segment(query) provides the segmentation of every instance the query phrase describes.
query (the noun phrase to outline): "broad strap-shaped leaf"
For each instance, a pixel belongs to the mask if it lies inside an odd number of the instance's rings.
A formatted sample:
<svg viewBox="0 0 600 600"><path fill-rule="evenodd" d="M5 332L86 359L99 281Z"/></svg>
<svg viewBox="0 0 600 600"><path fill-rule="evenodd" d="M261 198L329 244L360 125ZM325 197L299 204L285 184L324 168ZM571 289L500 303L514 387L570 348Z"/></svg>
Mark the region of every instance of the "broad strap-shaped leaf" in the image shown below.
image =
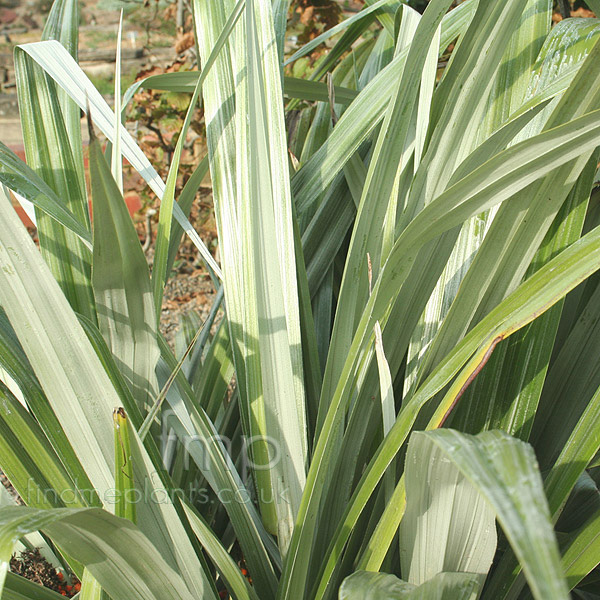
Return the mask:
<svg viewBox="0 0 600 600"><path fill-rule="evenodd" d="M450 462L441 448L433 444L424 443L414 434L409 442L404 472L406 491L406 510L400 526L400 555L402 572L407 581L416 585L422 584L441 572L459 572L479 575L479 590L482 586L496 551L497 540L494 510L467 477Z"/></svg>
<svg viewBox="0 0 600 600"><path fill-rule="evenodd" d="M188 218L197 193L203 181L208 174L209 166L208 158L204 157L198 165L184 186L177 200L179 206L186 219ZM172 220L172 229L170 234L169 251L167 266L167 273L171 274L182 238L185 232L177 220Z"/></svg>
<svg viewBox="0 0 600 600"><path fill-rule="evenodd" d="M260 358L260 373L251 373L252 377L260 376L263 399L252 405L251 412L258 415L255 434L270 437L278 446L281 457L270 470L271 482L267 490L274 496L279 543L284 552L289 542L304 485L307 456L306 422L299 313L294 242L292 204L289 183L281 87L277 54L273 52L274 36L270 3L266 0L251 0L246 3L246 47L241 55L247 73L238 87L237 135L240 142L237 163L240 175L248 180L248 186L239 184L237 189L245 251L252 256L252 270L244 275L253 292L250 300L256 306L246 313L251 319L242 323L244 338L255 336Z"/></svg>
<svg viewBox="0 0 600 600"><path fill-rule="evenodd" d="M473 437L446 428L434 431L413 433L409 446L414 455L429 454L431 446L436 446L444 457L453 463L493 508L502 527L523 568L534 597L539 600L555 598L568 599L566 583L561 573L560 558L551 520L533 450L530 446L499 431L485 432Z"/></svg>
<svg viewBox="0 0 600 600"><path fill-rule="evenodd" d="M99 506L98 500L90 493L86 499L79 493L78 485L84 485L72 481L38 424L28 411L0 380L0 398L2 406L0 410L0 427L1 435L0 444L3 449L0 464L3 470L25 503L38 508ZM8 450L12 446L14 451Z"/></svg>
<svg viewBox="0 0 600 600"><path fill-rule="evenodd" d="M134 83L128 90L125 96L126 100L131 99L139 88L193 93L200 74L194 71L180 71L151 76ZM325 83L307 80L289 76L283 78L283 90L284 96L309 101L328 101L328 89ZM359 95L356 90L338 85L334 86L336 101L341 104L348 105Z"/></svg>
<svg viewBox="0 0 600 600"><path fill-rule="evenodd" d="M567 547L564 552L562 559L562 564L566 575L569 588L572 589L589 573L600 563L600 511L597 511L583 526L572 535Z"/></svg>
<svg viewBox="0 0 600 600"><path fill-rule="evenodd" d="M117 36L117 45L115 65L114 86L114 142L111 146L111 152L110 169L114 179L121 194L123 193L123 160L121 152L121 137L120 130L122 126L121 103L122 103L121 92L121 53L122 39L123 9L121 11Z"/></svg>
<svg viewBox="0 0 600 600"><path fill-rule="evenodd" d="M20 106L26 154L30 164L58 194L63 204L89 229L88 204L86 194L79 109L66 93L58 88L30 61L15 56L15 73L20 82L17 87L21 97ZM75 308L89 318L94 318L93 299L89 277L89 265L90 259L88 251L72 234L38 210L35 219L40 240L40 245L47 261ZM42 40L57 39L76 60L78 53L79 21L80 16L79 3L74 0L58 0L53 3L42 33ZM58 257L68 261L62 265Z"/></svg>
<svg viewBox="0 0 600 600"><path fill-rule="evenodd" d="M544 481L545 490L553 522L558 521L572 492L600 447L600 388L592 398L564 444L561 443L562 451ZM510 597L522 589L524 583L522 577L518 576L521 570L513 553L508 553L503 556L488 585L489 593L499 597ZM589 554L572 549L579 543L575 541L581 533L583 546L597 543L593 531L599 524L592 519L589 524L590 530L582 526L582 531L573 534L573 541L566 560L563 556L563 565L574 564L565 571L572 588L577 582L576 574L580 572L580 565L590 561L590 571L595 565ZM576 517L585 519L585 514L579 510ZM587 574L587 570L582 576Z"/></svg>
<svg viewBox="0 0 600 600"><path fill-rule="evenodd" d="M12 572L7 572L2 593L3 600L63 600L64 596L48 588L44 587L37 583L31 581Z"/></svg>
<svg viewBox="0 0 600 600"><path fill-rule="evenodd" d="M137 403L142 411L148 410L158 392L155 371L160 353L156 339L157 333L154 304L147 261L126 205L109 168L99 143L91 131L89 159L93 209L93 221L94 239L92 281L97 310L99 327Z"/></svg>
<svg viewBox="0 0 600 600"><path fill-rule="evenodd" d="M132 457L130 438L130 423L123 407L117 407L113 413L113 417L115 432L115 486L117 490L115 508L115 515L129 520L136 524L136 505L135 501L136 495L133 472Z"/></svg>
<svg viewBox="0 0 600 600"><path fill-rule="evenodd" d="M42 36L42 40L57 40L77 62L78 53L80 18L80 6L78 0L55 0L45 23ZM58 90L58 96L65 123L69 141L74 157L79 179L83 182L84 174L83 145L80 118L80 109L65 90Z"/></svg>
<svg viewBox="0 0 600 600"><path fill-rule="evenodd" d="M554 519L556 520L578 479L600 449L600 387L590 400L576 425L571 432L559 456L545 480L546 493L549 501L550 509Z"/></svg>
<svg viewBox="0 0 600 600"><path fill-rule="evenodd" d="M225 582L233 597L237 600L259 600L259 599L254 589L243 576L238 566L223 546L221 542L206 523L199 513L187 504L184 504L187 516L195 533L218 571Z"/></svg>
<svg viewBox="0 0 600 600"><path fill-rule="evenodd" d="M172 231L173 215L176 185L183 148L201 92L204 81L222 48L227 42L242 12L245 0L239 0L232 12L211 53L198 76L191 100L186 113L169 168L163 196L161 202L152 276L157 323L160 322L160 317L164 287L169 273L167 269L169 260L170 236Z"/></svg>
<svg viewBox="0 0 600 600"><path fill-rule="evenodd" d="M32 203L38 208L46 213L55 220L78 236L91 250L91 236L88 228L81 223L63 204L52 188L34 171L11 150L0 141L0 182Z"/></svg>
<svg viewBox="0 0 600 600"><path fill-rule="evenodd" d="M271 471L257 470L257 484L263 499L276 498L283 492L286 502L261 502L261 510L268 530L279 533L282 548L287 546L303 486L307 448L298 301L288 164L284 126L280 73L270 1L247 2L243 21L236 32L230 54L221 53L206 81L204 88L209 151L225 284L225 295L241 402L241 412L246 434L257 437L252 451L254 463L266 465L270 460L264 435L274 439L282 455ZM197 24L201 55L206 60L223 26L230 2L197 3ZM232 102L234 69L237 80L235 111Z"/></svg>
<svg viewBox="0 0 600 600"><path fill-rule="evenodd" d="M107 600L107 597L101 586L88 570L86 569L81 580L81 588L78 600Z"/></svg>
<svg viewBox="0 0 600 600"><path fill-rule="evenodd" d="M69 304L22 224L12 209L6 193L0 189L0 203L4 216L0 223L0 282L0 301L14 329L22 347L48 400L93 486L100 496L114 487L113 468L113 441L111 417L112 410L119 402L110 382Z"/></svg>
<svg viewBox="0 0 600 600"><path fill-rule="evenodd" d="M538 448L540 464L545 468L551 467L557 456L562 453L572 432L578 427L578 422L594 402L595 393L600 385L600 374L597 367L599 357L597 340L600 329L600 312L597 307L600 296L600 287L596 286L572 328L570 334L561 348L557 348L557 354L547 376L533 431L534 445ZM565 402L564 398L571 398L572 402Z"/></svg>
<svg viewBox="0 0 600 600"><path fill-rule="evenodd" d="M77 156L71 144L56 84L26 54L16 51L15 56L15 70L26 157L29 165L54 191L83 227L89 228L89 220L85 182L77 163L83 159ZM90 251L78 237L41 211L37 209L36 218L42 252L51 269L75 310L94 319L94 305L90 279L91 261ZM66 55L73 59L63 47Z"/></svg>
<svg viewBox="0 0 600 600"><path fill-rule="evenodd" d="M0 556L2 568L0 575L0 593L2 589L7 565L14 544L24 534L41 529L71 555L77 556L114 600L163 600L167 598L181 600L193 600L194 596L188 590L180 575L166 563L157 549L130 521L116 517L100 509L65 509L43 510L20 507L8 507L0 509ZM207 589L207 597L211 597Z"/></svg>
<svg viewBox="0 0 600 600"><path fill-rule="evenodd" d="M419 586L405 582L392 575L362 571L358 571L345 579L340 589L339 600L473 600L477 599L478 576L474 574L460 573L440 573Z"/></svg>
<svg viewBox="0 0 600 600"><path fill-rule="evenodd" d="M73 482L77 481L78 485L81 489L92 489L88 476L79 461L47 399L30 363L27 358L8 319L4 310L0 310L0 364L4 370L13 380L24 395L24 399L29 410L35 418L48 439L62 464L69 474Z"/></svg>
<svg viewBox="0 0 600 600"><path fill-rule="evenodd" d="M242 265L244 254L238 232L240 219L237 213L236 193L237 181L235 162L235 103L233 99L235 94L230 49L228 45L217 58L214 66L207 78L203 93L207 134L208 153L213 184L213 194L221 254L224 258L223 267L229 332L236 371L236 376L241 398L260 398L260 382L246 376L246 370L251 371L259 366L247 359L255 354L245 343L239 326L244 320L245 303L234 292L235 288L241 288L243 274L236 272L235 265ZM209 3L194 2L195 25L202 60L207 60L225 24L228 14L223 1ZM243 400L240 404L240 415L245 434L249 436L253 435L250 424L250 406ZM272 504L261 507L261 513L271 527L275 518ZM259 475L266 488L271 483L265 472ZM270 516L266 516L266 510L270 510Z"/></svg>

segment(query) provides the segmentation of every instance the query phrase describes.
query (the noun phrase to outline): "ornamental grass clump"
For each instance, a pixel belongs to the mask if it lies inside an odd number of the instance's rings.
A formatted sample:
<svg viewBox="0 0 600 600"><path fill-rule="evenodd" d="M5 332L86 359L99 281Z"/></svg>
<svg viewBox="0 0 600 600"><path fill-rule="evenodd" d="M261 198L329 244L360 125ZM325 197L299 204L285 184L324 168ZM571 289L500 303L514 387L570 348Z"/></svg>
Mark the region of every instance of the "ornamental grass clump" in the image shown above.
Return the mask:
<svg viewBox="0 0 600 600"><path fill-rule="evenodd" d="M77 65L77 1L55 0L41 42L16 47L15 66L27 164L0 144L0 396L0 467L26 505L0 508L1 589L4 598L58 598L6 569L14 549L35 545L81 581L80 598L285 600L435 598L534 598L541 600L597 597L600 529L597 456L600 445L599 311L600 217L596 185L600 132L600 23L595 19L565 19L551 29L551 0L468 0L451 9L453 0L431 0L422 16L397 0L367 1L363 9L289 56L285 52L287 0L192 1L200 70L147 77L108 106ZM197 246L217 291L210 315L197 332L183 331L176 356L159 331L163 292L184 234ZM192 94L166 180L162 180L121 123L122 111L141 87ZM161 201L152 274L123 200L122 157L138 171ZM206 173L211 174L220 259L215 259L186 218ZM203 103L208 153L179 194L176 183L187 131L198 103ZM305 80L283 75L285 68L326 41L329 47ZM35 246L9 205L9 190L36 215L40 248ZM91 198L86 190L79 111L88 113ZM111 141L103 153L96 131ZM453 46L445 68L438 61Z"/></svg>

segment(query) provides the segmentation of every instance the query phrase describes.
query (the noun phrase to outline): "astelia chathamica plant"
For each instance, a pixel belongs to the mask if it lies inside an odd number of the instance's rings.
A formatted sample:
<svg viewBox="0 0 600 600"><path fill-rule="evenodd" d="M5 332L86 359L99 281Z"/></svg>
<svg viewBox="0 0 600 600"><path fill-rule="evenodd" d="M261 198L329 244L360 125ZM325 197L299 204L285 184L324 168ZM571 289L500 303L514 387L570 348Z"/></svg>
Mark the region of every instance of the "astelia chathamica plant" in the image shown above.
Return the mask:
<svg viewBox="0 0 600 600"><path fill-rule="evenodd" d="M552 2L541 0L431 0L422 16L398 0L368 0L364 8L288 57L285 42L288 0L195 0L193 4L199 71L158 75L136 83L111 110L77 65L78 6L74 0L56 0L40 42L17 47L14 61L28 164L0 145L0 466L27 506L13 506L10 495L0 495L0 589L6 598L55 598L6 570L14 548L40 546L49 558L81 579L81 599L223 598L273 600L440 598L590 598L598 596L600 406L598 269L600 265L600 217L596 184L600 137L600 25L596 19L567 19L551 27ZM163 291L184 232L198 247L218 292L209 317L197 330L183 329L175 355L159 330ZM140 87L193 94L165 183L121 123L120 115ZM150 272L122 198L121 157L135 167L161 201L155 259ZM185 218L208 168L210 172L219 242L217 261ZM186 135L199 102L205 116L208 154L179 195L175 186ZM34 206L41 248L35 246L10 207L9 190L28 208ZM307 80L284 76L284 68L322 45L326 48ZM91 199L85 186L79 111L88 113ZM103 154L97 131L111 142L110 161Z"/></svg>

